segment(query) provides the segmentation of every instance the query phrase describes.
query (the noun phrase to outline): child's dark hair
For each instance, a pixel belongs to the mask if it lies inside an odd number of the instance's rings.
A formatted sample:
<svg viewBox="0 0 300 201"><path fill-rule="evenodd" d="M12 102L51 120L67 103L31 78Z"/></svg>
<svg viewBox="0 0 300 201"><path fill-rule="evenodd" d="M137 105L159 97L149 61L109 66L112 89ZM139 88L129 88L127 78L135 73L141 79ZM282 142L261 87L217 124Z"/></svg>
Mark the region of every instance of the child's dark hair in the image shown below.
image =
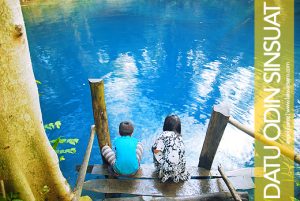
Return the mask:
<svg viewBox="0 0 300 201"><path fill-rule="evenodd" d="M163 129L163 131L173 131L179 134L181 134L181 123L180 118L176 115L168 115L165 119Z"/></svg>
<svg viewBox="0 0 300 201"><path fill-rule="evenodd" d="M121 136L131 136L134 130L133 124L131 122L127 121L124 121L120 123L119 128L119 132Z"/></svg>

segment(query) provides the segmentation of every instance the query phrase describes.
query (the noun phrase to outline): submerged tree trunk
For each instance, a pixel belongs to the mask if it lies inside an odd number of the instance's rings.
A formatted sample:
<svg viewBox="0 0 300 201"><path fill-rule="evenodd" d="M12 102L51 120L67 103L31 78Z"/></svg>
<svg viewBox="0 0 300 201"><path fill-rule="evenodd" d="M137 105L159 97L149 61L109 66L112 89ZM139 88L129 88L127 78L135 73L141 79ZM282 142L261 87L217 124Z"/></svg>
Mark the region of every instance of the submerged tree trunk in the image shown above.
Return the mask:
<svg viewBox="0 0 300 201"><path fill-rule="evenodd" d="M60 171L58 158L51 146L44 131L37 88L33 74L26 34L20 4L18 0L0 0L0 100L0 180L4 178L5 186L9 188L6 191L19 192L22 199L27 201L54 200L71 200L73 195L67 182Z"/></svg>

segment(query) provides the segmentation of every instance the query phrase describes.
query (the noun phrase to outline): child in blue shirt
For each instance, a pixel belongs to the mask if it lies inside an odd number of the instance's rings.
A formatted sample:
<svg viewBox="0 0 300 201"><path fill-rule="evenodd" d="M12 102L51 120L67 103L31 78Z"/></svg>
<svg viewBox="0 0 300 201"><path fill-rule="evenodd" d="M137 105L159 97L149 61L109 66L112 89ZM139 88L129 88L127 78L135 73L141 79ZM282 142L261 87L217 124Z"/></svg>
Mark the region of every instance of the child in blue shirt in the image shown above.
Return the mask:
<svg viewBox="0 0 300 201"><path fill-rule="evenodd" d="M119 132L120 136L114 142L115 152L107 145L102 148L102 154L107 161L113 168L114 171L119 175L134 175L138 171L143 150L142 145L137 139L131 136L134 130L132 123L128 121L120 122L119 128Z"/></svg>

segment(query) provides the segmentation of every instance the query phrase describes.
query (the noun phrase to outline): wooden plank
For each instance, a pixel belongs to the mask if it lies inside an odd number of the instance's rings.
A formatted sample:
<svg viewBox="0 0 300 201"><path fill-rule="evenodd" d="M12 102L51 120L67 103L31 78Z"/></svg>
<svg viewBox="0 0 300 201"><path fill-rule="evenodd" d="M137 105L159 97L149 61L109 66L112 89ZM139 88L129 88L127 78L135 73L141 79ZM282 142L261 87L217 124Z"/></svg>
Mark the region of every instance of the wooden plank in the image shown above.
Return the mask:
<svg viewBox="0 0 300 201"><path fill-rule="evenodd" d="M193 180L189 180L185 182L175 183L171 182L163 183L156 179L98 179L94 180L86 181L83 187L83 189L95 192L104 193L118 193L138 195L155 196L166 196L170 197L185 196L195 196L209 193L213 193L227 191L226 185L222 179L211 179ZM254 185L252 179L247 177L232 177L231 180L232 183L236 189L241 189L245 190L254 188Z"/></svg>
<svg viewBox="0 0 300 201"><path fill-rule="evenodd" d="M222 138L224 131L229 120L229 110L226 106L218 105L213 107L213 111L210 119L205 138L201 152L198 166L204 168L208 170L210 170L216 153L220 142Z"/></svg>
<svg viewBox="0 0 300 201"><path fill-rule="evenodd" d="M162 197L142 196L130 197L112 198L105 199L102 201L232 201L232 197L230 193L226 192L221 192L217 193L213 193L196 196L180 197ZM249 196L247 192L238 192L239 195L242 199L242 201L247 201L249 200Z"/></svg>
<svg viewBox="0 0 300 201"><path fill-rule="evenodd" d="M263 169L261 168L240 168L242 169L238 169L230 171L226 171L226 175L229 177L245 176L246 177L263 177ZM193 179L198 179L210 177L221 177L220 173L217 171L213 170L209 171L205 169L197 167L190 167L192 166L188 167L187 168L191 175ZM133 178L157 178L157 174L155 173L155 169L153 165L143 164L141 164L141 167L139 171ZM94 174L104 175L106 176L113 175L108 169L106 164L102 165L96 164L94 165L89 165L87 169L87 173ZM256 169L258 174L254 176L254 170ZM77 166L76 169L79 170L80 166Z"/></svg>

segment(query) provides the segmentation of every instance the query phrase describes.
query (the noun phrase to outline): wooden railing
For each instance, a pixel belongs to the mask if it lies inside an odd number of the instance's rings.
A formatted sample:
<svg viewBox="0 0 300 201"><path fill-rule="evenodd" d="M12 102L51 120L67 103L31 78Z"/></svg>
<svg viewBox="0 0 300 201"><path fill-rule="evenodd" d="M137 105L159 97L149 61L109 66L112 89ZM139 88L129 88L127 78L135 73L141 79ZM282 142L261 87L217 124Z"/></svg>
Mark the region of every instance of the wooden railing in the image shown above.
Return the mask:
<svg viewBox="0 0 300 201"><path fill-rule="evenodd" d="M91 129L90 136L88 144L84 157L83 162L79 171L78 178L77 177L76 185L74 189L74 194L75 194L73 199L71 200L74 201L78 201L81 195L82 189L84 182L87 170L89 160L91 152L94 139L95 133L95 126L93 125L92 124Z"/></svg>
<svg viewBox="0 0 300 201"><path fill-rule="evenodd" d="M201 152L198 166L206 169L210 170L217 150L223 135L225 129L228 123L232 125L250 136L258 140L266 145L275 146L279 148L282 154L286 156L295 162L300 164L300 154L289 148L275 141L271 141L267 139L261 134L254 134L254 130L251 128L242 124L233 118L229 116L229 109L225 107L225 108L219 105L213 107L213 111L209 123L205 138Z"/></svg>

